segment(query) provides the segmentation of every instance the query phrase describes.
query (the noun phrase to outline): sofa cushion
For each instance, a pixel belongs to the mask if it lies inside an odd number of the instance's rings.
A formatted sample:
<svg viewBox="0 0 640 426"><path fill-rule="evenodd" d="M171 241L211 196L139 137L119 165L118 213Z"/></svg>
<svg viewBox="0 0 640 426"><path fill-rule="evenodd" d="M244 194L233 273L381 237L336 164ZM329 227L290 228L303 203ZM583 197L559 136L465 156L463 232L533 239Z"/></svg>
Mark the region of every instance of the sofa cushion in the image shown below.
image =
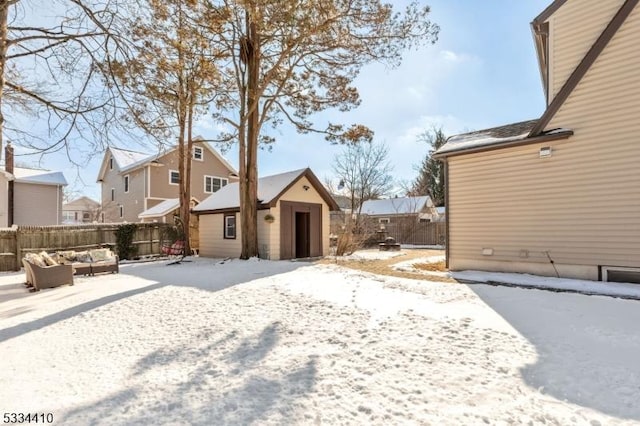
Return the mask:
<svg viewBox="0 0 640 426"><path fill-rule="evenodd" d="M43 260L46 264L48 266L57 266L59 263L48 254L47 252L43 251L39 253L39 255Z"/></svg>
<svg viewBox="0 0 640 426"><path fill-rule="evenodd" d="M90 254L93 262L100 262L111 261L115 259L115 255L114 254L111 250L107 248L102 248L104 249L94 249L89 251Z"/></svg>
<svg viewBox="0 0 640 426"><path fill-rule="evenodd" d="M75 261L83 263L91 263L92 259L90 253L87 251L82 251L80 252L76 252L75 255Z"/></svg>
<svg viewBox="0 0 640 426"><path fill-rule="evenodd" d="M26 253L25 255L25 259L31 263L41 267L46 267L46 263L42 257L37 254L33 253Z"/></svg>
<svg viewBox="0 0 640 426"><path fill-rule="evenodd" d="M76 257L76 252L73 250L69 250L67 251L61 251L57 252L58 257L58 261L61 263L71 263L75 261Z"/></svg>

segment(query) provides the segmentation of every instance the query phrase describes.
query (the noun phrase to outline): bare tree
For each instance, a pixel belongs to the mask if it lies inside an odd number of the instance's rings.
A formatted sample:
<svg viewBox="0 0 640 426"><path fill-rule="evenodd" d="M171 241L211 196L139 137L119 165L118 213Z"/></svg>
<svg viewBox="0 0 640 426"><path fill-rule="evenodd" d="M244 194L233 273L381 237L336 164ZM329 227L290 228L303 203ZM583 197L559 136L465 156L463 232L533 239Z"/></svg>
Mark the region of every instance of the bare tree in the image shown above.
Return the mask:
<svg viewBox="0 0 640 426"><path fill-rule="evenodd" d="M391 174L393 169L388 160L388 147L383 143L366 142L347 144L342 151L335 157L332 168L335 175L344 189L346 195L350 198L351 210L356 219L356 228L360 221L363 203L368 200L375 199L387 194L393 188L393 180Z"/></svg>
<svg viewBox="0 0 640 426"><path fill-rule="evenodd" d="M119 113L114 92L104 85L104 69L100 65L107 56L124 49L115 17L126 0L58 0L30 2L25 0L1 0L0 5L0 152L6 138L12 139L16 145L21 145L41 154L64 150L69 159L81 163L75 154L102 151L110 126L118 120ZM22 124L26 115L48 126L49 134L42 138Z"/></svg>
<svg viewBox="0 0 640 426"><path fill-rule="evenodd" d="M225 15L226 23L216 40L232 55L220 64L225 88L216 105L221 111L215 116L231 129L221 136L224 140L239 142L240 212L242 232L242 259L258 255L257 230L257 152L259 143L268 143L274 141L263 129L265 124L276 126L287 120L300 133L318 132L334 143L372 140L372 132L363 125L346 126L334 123L315 125L309 119L314 113L330 108L346 111L358 106L360 102L358 91L353 83L363 65L378 60L392 66L399 65L403 51L418 44L435 42L439 28L428 20L430 10L415 3L409 4L403 14L395 12L393 6L374 0L209 0L214 9Z"/></svg>
<svg viewBox="0 0 640 426"><path fill-rule="evenodd" d="M210 42L211 36L209 30L215 29L212 10L201 2L185 0L146 0L137 14L130 19L128 37L133 42L132 53L126 61L111 60L110 66L116 87L120 90L129 108L133 122L162 143L177 140L179 163L178 171L180 176L179 189L180 211L188 252L189 238L191 186L191 174L194 120L209 112L209 106L215 99L216 89L219 84L219 74L215 65L216 59L222 55L218 45Z"/></svg>

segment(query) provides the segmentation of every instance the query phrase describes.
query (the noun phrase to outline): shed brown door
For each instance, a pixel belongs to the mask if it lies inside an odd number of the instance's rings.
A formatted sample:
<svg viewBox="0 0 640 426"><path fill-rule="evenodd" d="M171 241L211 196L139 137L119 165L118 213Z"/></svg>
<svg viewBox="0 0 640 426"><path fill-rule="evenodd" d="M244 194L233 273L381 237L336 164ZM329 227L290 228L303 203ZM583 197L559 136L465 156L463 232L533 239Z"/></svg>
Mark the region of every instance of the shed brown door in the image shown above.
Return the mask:
<svg viewBox="0 0 640 426"><path fill-rule="evenodd" d="M280 233L281 238L280 251L280 258L285 259L314 257L322 256L322 204L304 203L282 201L280 204L280 222L281 226Z"/></svg>

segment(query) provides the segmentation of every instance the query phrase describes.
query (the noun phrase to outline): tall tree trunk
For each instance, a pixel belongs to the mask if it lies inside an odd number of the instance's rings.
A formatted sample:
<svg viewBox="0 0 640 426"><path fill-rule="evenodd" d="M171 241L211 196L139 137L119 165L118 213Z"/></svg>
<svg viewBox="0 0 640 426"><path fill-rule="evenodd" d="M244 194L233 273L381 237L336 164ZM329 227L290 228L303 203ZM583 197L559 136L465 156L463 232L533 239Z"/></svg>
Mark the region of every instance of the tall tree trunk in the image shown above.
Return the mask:
<svg viewBox="0 0 640 426"><path fill-rule="evenodd" d="M7 42L8 32L7 27L9 7L13 2L8 0L0 0L0 158L3 151L2 149L4 141L4 124L3 103L3 99L5 84L5 74L7 50Z"/></svg>
<svg viewBox="0 0 640 426"><path fill-rule="evenodd" d="M185 247L186 253L190 253L190 221L191 215L190 211L191 195L191 175L192 167L193 145L192 131L193 125L193 111L194 107L193 102L194 98L193 87L190 87L187 109L187 150L185 157L185 176L184 205L182 211L182 215L185 234ZM193 82L190 82L190 86L192 86Z"/></svg>
<svg viewBox="0 0 640 426"><path fill-rule="evenodd" d="M246 176L246 180L241 187L242 251L241 259L247 259L258 255L257 214L257 157L258 139L260 127L259 120L259 97L258 93L260 73L260 39L256 23L255 6L248 20L247 42L249 47L247 51L247 70L248 74L247 85L247 101L248 109L246 148L246 166L245 173L240 176Z"/></svg>

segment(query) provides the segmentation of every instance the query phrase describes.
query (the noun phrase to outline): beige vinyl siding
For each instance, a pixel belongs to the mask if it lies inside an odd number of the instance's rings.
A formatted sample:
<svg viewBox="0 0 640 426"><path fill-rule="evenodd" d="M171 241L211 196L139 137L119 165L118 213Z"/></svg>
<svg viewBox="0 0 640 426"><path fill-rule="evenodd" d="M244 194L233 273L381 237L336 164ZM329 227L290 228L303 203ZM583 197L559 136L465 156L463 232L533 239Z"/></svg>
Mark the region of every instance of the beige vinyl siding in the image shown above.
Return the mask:
<svg viewBox="0 0 640 426"><path fill-rule="evenodd" d="M8 223L8 181L6 177L3 173L0 173L0 227L5 227L9 226Z"/></svg>
<svg viewBox="0 0 640 426"><path fill-rule="evenodd" d="M200 254L205 257L222 258L230 257L237 258L241 255L241 229L240 213L236 211L236 239L224 239L223 234L224 218L224 214L204 214L199 216ZM264 221L264 216L272 210L258 210L258 244L260 256L274 260L279 260L279 251L275 254L271 248L271 236L274 229L279 230L276 226L277 220L271 224Z"/></svg>
<svg viewBox="0 0 640 426"><path fill-rule="evenodd" d="M549 21L550 25L550 80L551 94L549 102L553 99L615 14L624 2L624 0L569 0L557 11L553 14Z"/></svg>
<svg viewBox="0 0 640 426"><path fill-rule="evenodd" d="M18 225L58 225L62 220L62 201L63 195L61 186L45 185L15 182L14 187L14 222Z"/></svg>
<svg viewBox="0 0 640 426"><path fill-rule="evenodd" d="M306 177L303 177L298 181L288 190L281 196L276 205L272 210L272 214L276 217L276 221L271 225L276 231L271 232L271 247L272 259L275 259L274 255L277 254L278 258L280 254L280 201L287 201L322 204L322 234L321 232L323 255L329 255L329 245L330 225L329 208L324 200L311 184ZM305 185L311 188L307 191L303 190Z"/></svg>
<svg viewBox="0 0 640 426"><path fill-rule="evenodd" d="M114 170L107 169L102 185L102 191L103 209L105 217L105 222L140 222L138 215L145 210L145 169L143 168L123 174L120 174L114 164ZM124 178L127 174L129 177L129 191L125 194ZM119 205L124 205L124 218L119 217ZM115 201L111 201L111 188L115 188Z"/></svg>
<svg viewBox="0 0 640 426"><path fill-rule="evenodd" d="M636 8L546 128L572 128L576 134L567 140L498 150L449 158L449 172L450 266L454 269L478 268L492 270L509 270L553 275L554 271L544 252L548 251L563 276L598 279L598 265L640 267L640 146L638 142L640 133L640 58L636 47L640 26L640 8ZM539 158L538 151L541 146L552 146L553 152L550 158ZM494 256L481 256L481 248L493 248Z"/></svg>
<svg viewBox="0 0 640 426"><path fill-rule="evenodd" d="M239 217L239 211L236 214L236 239L224 239L224 218L225 214L208 214L200 215L199 228L200 242L200 255L205 257L220 258L238 258L241 253L241 229Z"/></svg>
<svg viewBox="0 0 640 426"><path fill-rule="evenodd" d="M230 172L225 165L216 158L212 152L205 148L203 144L194 144L203 148L203 161L197 160L192 160L191 195L200 201L204 200L211 194L204 191L204 175L228 179L230 182L238 180L229 176ZM169 199L170 198L178 198L178 185L173 185L169 184L169 170L179 171L178 151L176 150L158 159L160 166L153 166L150 168L151 172L151 186L150 197Z"/></svg>

